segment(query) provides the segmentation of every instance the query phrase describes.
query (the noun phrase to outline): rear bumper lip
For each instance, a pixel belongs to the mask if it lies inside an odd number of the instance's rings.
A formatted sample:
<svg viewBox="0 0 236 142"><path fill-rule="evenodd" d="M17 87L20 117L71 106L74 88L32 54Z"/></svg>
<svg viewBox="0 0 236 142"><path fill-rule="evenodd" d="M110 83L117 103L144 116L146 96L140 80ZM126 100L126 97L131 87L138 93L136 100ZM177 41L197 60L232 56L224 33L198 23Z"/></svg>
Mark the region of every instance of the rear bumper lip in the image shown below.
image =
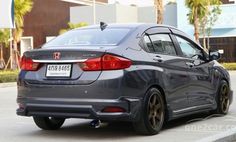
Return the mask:
<svg viewBox="0 0 236 142"><path fill-rule="evenodd" d="M81 102L83 103L77 102L77 104L76 105L67 103L67 104L57 104L50 102L46 103L44 102L43 104L39 102L37 103L24 103L20 98L17 102L23 104L24 108L20 108L16 110L17 115L24 116L38 116L53 117L74 118L78 118L97 119L111 121L119 120L120 121L133 121L137 120L139 113L138 113L141 106L141 102L140 99L136 98L121 98L123 99L100 102L96 102L92 101L92 103L88 101L89 102ZM107 113L101 112L101 108L103 108L107 106L118 106L123 108L126 109L126 112L112 113ZM28 102L30 101L25 101Z"/></svg>

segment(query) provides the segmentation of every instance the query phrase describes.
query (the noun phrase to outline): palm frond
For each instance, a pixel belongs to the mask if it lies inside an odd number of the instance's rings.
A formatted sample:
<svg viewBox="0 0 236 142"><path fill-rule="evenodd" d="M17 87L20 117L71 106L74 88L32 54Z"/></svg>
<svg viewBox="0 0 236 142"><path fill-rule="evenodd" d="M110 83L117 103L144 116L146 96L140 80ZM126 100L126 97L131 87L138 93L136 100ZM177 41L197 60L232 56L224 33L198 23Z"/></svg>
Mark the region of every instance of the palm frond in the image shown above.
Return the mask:
<svg viewBox="0 0 236 142"><path fill-rule="evenodd" d="M32 10L33 4L32 0L14 0L14 11L15 29L13 31L13 36L14 40L18 42L20 41L20 37L22 36L23 32L24 18L25 14L26 14Z"/></svg>

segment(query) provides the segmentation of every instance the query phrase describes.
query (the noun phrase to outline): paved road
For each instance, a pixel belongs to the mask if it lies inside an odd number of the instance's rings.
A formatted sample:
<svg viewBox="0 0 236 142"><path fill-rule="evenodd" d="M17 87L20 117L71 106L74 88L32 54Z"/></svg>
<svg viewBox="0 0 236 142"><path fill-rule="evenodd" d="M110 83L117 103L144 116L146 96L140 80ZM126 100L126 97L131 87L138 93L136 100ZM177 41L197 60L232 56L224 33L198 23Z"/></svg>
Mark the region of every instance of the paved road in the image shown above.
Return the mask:
<svg viewBox="0 0 236 142"><path fill-rule="evenodd" d="M55 142L53 141L62 142L76 142L81 141L85 142L94 141L121 141L144 142L154 141L169 142L173 142L178 141L183 142L198 141L208 137L228 130L236 127L236 97L234 97L234 101L231 107L228 115L223 117L213 117L202 121L198 121L191 123L187 123L188 121L193 119L197 117L204 118L208 116L208 114L204 114L191 116L186 118L179 119L168 123L163 129L160 134L153 136L137 136L132 129L132 125L125 123L119 123L107 125L104 125L100 128L96 129L89 127L89 120L77 119L68 119L61 129L57 131L43 131L37 128L34 124L31 118L22 117L16 116L15 111L17 106L15 102L16 96L16 87L6 86L0 89L0 142L11 142L15 141L30 142ZM232 84L234 90L236 93L236 72L231 72Z"/></svg>

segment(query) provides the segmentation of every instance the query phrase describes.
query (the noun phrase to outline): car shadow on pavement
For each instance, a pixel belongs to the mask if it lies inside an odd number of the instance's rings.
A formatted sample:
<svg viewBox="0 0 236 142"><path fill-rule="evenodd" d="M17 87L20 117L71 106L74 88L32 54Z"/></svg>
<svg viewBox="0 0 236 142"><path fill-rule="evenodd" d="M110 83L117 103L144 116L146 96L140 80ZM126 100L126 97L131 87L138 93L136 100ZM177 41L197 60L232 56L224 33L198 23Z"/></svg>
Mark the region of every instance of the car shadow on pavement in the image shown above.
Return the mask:
<svg viewBox="0 0 236 142"><path fill-rule="evenodd" d="M131 124L130 123L122 122L113 123L103 126L102 126L99 128L94 128L90 126L90 121L83 122L79 122L79 118L78 121L78 123L76 123L65 125L60 129L55 131L49 131L41 130L33 131L29 134L30 133L26 134L35 137L45 137L49 138L49 139L53 137L58 138L68 139L73 139L78 138L76 139L97 140L102 139L102 140L120 139L124 138L125 139L128 137L132 137L136 136L138 137L134 131ZM69 121L70 121L70 119L66 120Z"/></svg>
<svg viewBox="0 0 236 142"><path fill-rule="evenodd" d="M167 122L163 128L163 130L166 130L171 129L176 127L188 125L189 123L196 122L191 120L194 120L199 119L199 121L203 120L204 122L204 118L206 118L210 116L211 116L213 117L208 118L210 119L215 117L217 116L212 116L213 115L208 112L204 112L206 113L200 113L187 116L173 120Z"/></svg>
<svg viewBox="0 0 236 142"><path fill-rule="evenodd" d="M42 130L34 131L29 135L37 136L35 137L40 136L52 138L52 137L61 138L73 139L76 138L94 140L99 140L97 139L105 140L118 139L123 140L121 139L126 139L129 137L143 137L137 134L136 134L133 128L131 123L125 122L118 122L110 123L103 125L99 128L93 128L89 125L91 121L87 121L79 122L79 118L77 123L70 123L68 124L63 126L60 130L54 131L48 131ZM169 129L173 129L178 127L187 125L190 120L197 118L204 118L209 116L211 114L207 113L203 113L199 114L196 114L181 118L167 122L163 127L163 128L159 134L163 133ZM70 119L66 120L70 122Z"/></svg>

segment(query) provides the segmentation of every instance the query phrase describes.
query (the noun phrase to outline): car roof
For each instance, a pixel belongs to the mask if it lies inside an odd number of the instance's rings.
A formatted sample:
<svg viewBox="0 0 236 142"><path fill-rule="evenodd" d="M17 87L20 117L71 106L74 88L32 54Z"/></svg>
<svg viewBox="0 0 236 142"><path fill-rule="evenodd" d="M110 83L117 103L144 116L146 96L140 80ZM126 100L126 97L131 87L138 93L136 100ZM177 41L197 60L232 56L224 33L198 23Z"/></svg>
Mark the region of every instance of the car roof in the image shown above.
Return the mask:
<svg viewBox="0 0 236 142"><path fill-rule="evenodd" d="M187 34L180 30L175 27L168 25L161 24L151 23L107 23L107 27L110 28L129 28L133 29L138 28L143 29L140 31L144 30L144 31L150 28L160 27L172 29L171 31L173 32L177 32L182 34L180 35L185 35L185 36L190 38ZM86 29L95 29L100 28L100 25L96 24L98 25L93 25L77 28L73 30Z"/></svg>
<svg viewBox="0 0 236 142"><path fill-rule="evenodd" d="M161 24L151 23L107 23L107 27L110 28L132 28L130 29L140 28L142 32L143 31L144 31L150 28L160 27L172 29L181 33L182 34L187 36L184 32L180 30L175 27L168 25ZM97 25L93 25L77 28L72 30L72 31L76 30L85 29L95 29L100 28L100 25L96 24Z"/></svg>
<svg viewBox="0 0 236 142"><path fill-rule="evenodd" d="M107 24L109 28L136 28L143 27L147 28L156 27L164 27L179 30L174 27L167 25L158 24L152 23L109 23ZM90 26L83 27L81 28L76 28L79 29L83 29L96 28L100 28L100 25L92 25Z"/></svg>

